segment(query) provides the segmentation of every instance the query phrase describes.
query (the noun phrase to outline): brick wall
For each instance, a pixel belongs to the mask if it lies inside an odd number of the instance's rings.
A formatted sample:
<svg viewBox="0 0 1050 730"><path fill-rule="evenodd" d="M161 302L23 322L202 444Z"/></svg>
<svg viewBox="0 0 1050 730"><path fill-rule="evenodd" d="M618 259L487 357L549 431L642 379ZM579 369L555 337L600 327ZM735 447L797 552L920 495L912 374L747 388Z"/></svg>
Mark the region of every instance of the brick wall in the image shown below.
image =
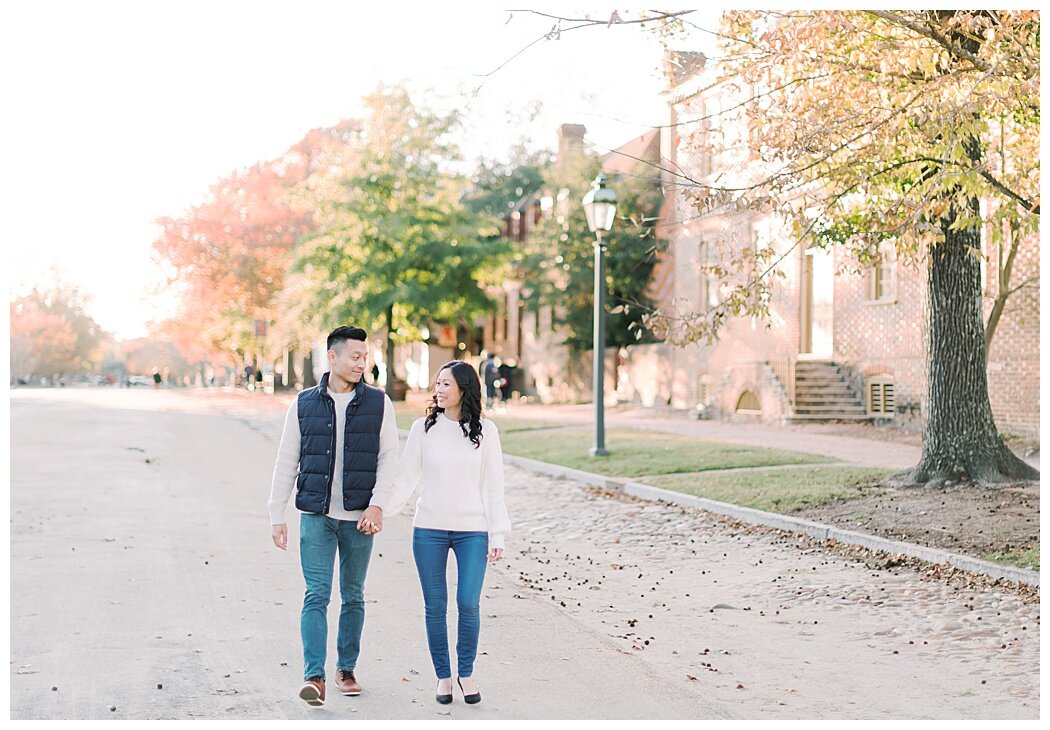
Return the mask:
<svg viewBox="0 0 1050 730"><path fill-rule="evenodd" d="M926 354L925 271L898 265L896 272L896 293L891 301L871 302L871 271L841 275L835 284L835 359L843 368L857 392L863 394L867 379L876 375L888 375L894 378L898 425L911 430L921 430L926 390ZM1001 432L1037 437L1039 430L1039 302L1037 241L1033 240L1019 254L1014 265L1011 287L1032 277L1032 285L1012 294L993 340L987 367L989 396L995 421ZM998 265L996 252L985 247L990 259L986 262L985 319L991 309L996 287ZM842 257L848 266L856 264Z"/></svg>
<svg viewBox="0 0 1050 730"><path fill-rule="evenodd" d="M834 359L841 366L855 392L863 397L867 380L873 376L884 375L893 377L898 425L913 430L921 429L922 402L926 392L925 340L926 336L924 303L925 291L925 274L900 264L896 266L894 297L883 301L872 301L872 272L850 273L842 269L856 269L855 261L838 251L835 262L839 273L836 279L834 305Z"/></svg>
<svg viewBox="0 0 1050 730"><path fill-rule="evenodd" d="M1011 295L993 338L988 358L989 393L996 424L1001 432L1037 437L1039 432L1039 331L1040 309L1039 270L1039 238L1035 236L1022 244L1013 266L1010 286L1015 287L1029 279L1031 284ZM985 308L986 322L996 290L999 267L997 247L986 242L985 248L988 259L986 266Z"/></svg>

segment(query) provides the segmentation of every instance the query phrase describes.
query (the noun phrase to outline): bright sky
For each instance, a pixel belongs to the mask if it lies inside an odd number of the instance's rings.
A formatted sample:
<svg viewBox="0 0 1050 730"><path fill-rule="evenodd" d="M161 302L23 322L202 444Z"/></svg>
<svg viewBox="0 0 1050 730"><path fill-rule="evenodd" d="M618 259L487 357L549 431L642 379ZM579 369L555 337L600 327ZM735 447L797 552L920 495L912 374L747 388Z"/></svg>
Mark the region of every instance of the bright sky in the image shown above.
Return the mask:
<svg viewBox="0 0 1050 730"><path fill-rule="evenodd" d="M151 252L158 216L176 216L203 200L211 183L232 171L278 155L311 130L356 114L360 98L381 83L406 83L420 101L454 104L468 111L469 138L463 144L467 156L502 157L513 142L527 135L536 147L554 147L559 123L584 123L598 148L612 148L664 121L662 49L655 36L634 26L595 27L563 33L560 40L540 41L512 61L513 55L551 29L556 21L529 13L482 8L452 11L384 3L163 0L144 2L44 2L9 4L0 13L0 58L4 67L5 116L1 141L3 158L5 267L12 293L58 276L89 294L89 314L122 339L145 335L148 322L170 313L172 298L154 295L164 277ZM527 129L509 122L537 101L542 103L542 115ZM712 53L711 36L699 32L676 46ZM717 12L703 11L688 16L697 26L717 30ZM486 80L479 76L509 62Z"/></svg>

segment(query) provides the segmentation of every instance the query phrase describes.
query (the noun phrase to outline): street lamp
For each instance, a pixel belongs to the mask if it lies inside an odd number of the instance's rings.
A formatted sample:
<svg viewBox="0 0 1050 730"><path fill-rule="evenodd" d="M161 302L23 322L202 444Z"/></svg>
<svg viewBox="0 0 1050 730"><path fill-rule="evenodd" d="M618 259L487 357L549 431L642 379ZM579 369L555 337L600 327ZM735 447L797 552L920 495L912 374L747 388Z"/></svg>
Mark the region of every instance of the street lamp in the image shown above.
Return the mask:
<svg viewBox="0 0 1050 730"><path fill-rule="evenodd" d="M594 445L588 452L590 456L605 456L609 453L605 447L604 420L604 360L605 338L605 300L604 243L602 234L611 230L615 218L617 197L614 191L607 186L607 179L604 173L599 173L582 202L590 230L595 233L594 354L593 371L594 375L595 425L595 436Z"/></svg>

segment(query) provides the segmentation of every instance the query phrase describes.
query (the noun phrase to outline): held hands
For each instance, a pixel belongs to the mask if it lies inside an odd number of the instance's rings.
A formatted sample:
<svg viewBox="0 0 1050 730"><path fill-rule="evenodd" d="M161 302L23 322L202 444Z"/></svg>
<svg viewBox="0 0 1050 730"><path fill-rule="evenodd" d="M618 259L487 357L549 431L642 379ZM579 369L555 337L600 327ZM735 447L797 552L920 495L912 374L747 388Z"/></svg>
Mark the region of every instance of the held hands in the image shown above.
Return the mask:
<svg viewBox="0 0 1050 730"><path fill-rule="evenodd" d="M489 562L493 562L498 561L501 557L503 552L503 548L496 547L489 550L487 558Z"/></svg>
<svg viewBox="0 0 1050 730"><path fill-rule="evenodd" d="M286 550L288 539L287 524L277 524L272 526L272 536L275 546L282 550Z"/></svg>
<svg viewBox="0 0 1050 730"><path fill-rule="evenodd" d="M383 519L382 514L382 509L377 506L370 506L364 512L358 522L357 529L366 534L373 535L381 531Z"/></svg>

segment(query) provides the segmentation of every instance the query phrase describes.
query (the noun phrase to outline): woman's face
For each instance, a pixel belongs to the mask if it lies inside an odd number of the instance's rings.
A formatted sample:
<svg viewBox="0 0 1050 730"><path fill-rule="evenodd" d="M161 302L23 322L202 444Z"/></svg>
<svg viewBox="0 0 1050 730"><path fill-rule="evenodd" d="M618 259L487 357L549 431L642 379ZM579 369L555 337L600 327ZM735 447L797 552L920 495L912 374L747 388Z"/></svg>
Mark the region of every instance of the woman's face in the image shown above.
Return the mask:
<svg viewBox="0 0 1050 730"><path fill-rule="evenodd" d="M453 376L450 368L445 368L439 372L435 384L435 393L437 406L443 409L456 408L460 405L462 398L462 393Z"/></svg>

